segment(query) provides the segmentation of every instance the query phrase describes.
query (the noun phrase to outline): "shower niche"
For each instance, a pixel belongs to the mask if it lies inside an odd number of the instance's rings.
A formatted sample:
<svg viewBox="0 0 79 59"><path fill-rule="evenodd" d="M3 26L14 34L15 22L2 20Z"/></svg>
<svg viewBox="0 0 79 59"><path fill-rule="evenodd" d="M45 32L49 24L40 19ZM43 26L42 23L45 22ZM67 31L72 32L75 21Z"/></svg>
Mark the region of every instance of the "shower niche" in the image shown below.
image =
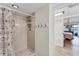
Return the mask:
<svg viewBox="0 0 79 59"><path fill-rule="evenodd" d="M29 31L31 31L31 16L28 16L27 19L27 26Z"/></svg>
<svg viewBox="0 0 79 59"><path fill-rule="evenodd" d="M34 53L35 51L35 20L34 15L32 16L27 16L26 20L28 21L26 21L27 25L27 47L30 51Z"/></svg>

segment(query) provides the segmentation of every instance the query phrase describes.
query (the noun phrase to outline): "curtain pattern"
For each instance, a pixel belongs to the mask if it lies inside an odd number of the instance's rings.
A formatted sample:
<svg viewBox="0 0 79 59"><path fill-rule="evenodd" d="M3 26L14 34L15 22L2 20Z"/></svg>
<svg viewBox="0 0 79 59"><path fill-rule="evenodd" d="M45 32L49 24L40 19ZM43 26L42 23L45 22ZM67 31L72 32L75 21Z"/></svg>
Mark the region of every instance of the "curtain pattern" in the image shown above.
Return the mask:
<svg viewBox="0 0 79 59"><path fill-rule="evenodd" d="M14 54L13 48L12 47L13 33L13 27L14 23L13 22L14 20L12 18L12 14L10 10L3 8L1 8L0 11L0 55L5 56L13 56Z"/></svg>

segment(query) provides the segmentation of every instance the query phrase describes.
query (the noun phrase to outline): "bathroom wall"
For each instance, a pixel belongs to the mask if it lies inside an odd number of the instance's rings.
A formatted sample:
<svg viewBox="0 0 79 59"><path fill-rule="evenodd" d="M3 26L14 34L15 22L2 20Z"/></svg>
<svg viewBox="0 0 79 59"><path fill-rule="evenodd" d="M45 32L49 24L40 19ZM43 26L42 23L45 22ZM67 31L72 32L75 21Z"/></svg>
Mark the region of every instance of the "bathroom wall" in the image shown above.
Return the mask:
<svg viewBox="0 0 79 59"><path fill-rule="evenodd" d="M49 29L48 25L49 21L49 5L47 5L45 6L39 10L35 13L35 52L38 54L36 55L44 56L49 55ZM47 26L45 28L45 23ZM42 25L42 26L41 27L41 25Z"/></svg>
<svg viewBox="0 0 79 59"><path fill-rule="evenodd" d="M27 49L27 30L26 21L26 17L25 17L21 15L13 15L13 18L15 21L14 34L14 38L12 43L13 45L14 51L17 52Z"/></svg>
<svg viewBox="0 0 79 59"><path fill-rule="evenodd" d="M31 24L31 26L30 29L28 28L28 30L27 30L27 47L30 51L35 52L35 17L34 16L36 15L32 14L32 16L29 16L27 17L27 20L31 20L31 22L29 22L27 21L27 26L28 24ZM33 17L32 17L33 16Z"/></svg>
<svg viewBox="0 0 79 59"><path fill-rule="evenodd" d="M54 32L54 22L55 24L54 19L54 4L49 4L49 56L54 56L55 54L55 45Z"/></svg>

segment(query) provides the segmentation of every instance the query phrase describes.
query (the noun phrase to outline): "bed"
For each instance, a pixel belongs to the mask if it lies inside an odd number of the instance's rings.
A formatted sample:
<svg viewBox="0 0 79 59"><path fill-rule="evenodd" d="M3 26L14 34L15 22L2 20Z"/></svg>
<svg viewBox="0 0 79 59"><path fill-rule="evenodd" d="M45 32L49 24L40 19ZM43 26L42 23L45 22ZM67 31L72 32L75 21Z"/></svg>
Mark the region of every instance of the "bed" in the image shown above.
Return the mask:
<svg viewBox="0 0 79 59"><path fill-rule="evenodd" d="M68 39L72 40L73 38L73 34L70 32L64 32L64 39Z"/></svg>

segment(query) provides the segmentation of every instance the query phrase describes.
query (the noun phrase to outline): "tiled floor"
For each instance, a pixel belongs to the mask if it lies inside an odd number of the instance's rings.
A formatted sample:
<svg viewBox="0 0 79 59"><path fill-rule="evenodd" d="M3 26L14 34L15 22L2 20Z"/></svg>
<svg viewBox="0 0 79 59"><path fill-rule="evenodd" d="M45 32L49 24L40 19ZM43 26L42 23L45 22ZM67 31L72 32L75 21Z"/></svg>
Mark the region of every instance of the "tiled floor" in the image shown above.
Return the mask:
<svg viewBox="0 0 79 59"><path fill-rule="evenodd" d="M31 56L33 53L28 49L26 50L25 50L15 53L16 56Z"/></svg>
<svg viewBox="0 0 79 59"><path fill-rule="evenodd" d="M54 52L56 52L56 56L79 56L79 37L74 37L74 40L65 40L65 47L61 48L62 47L56 47L58 46L55 47L56 51Z"/></svg>

